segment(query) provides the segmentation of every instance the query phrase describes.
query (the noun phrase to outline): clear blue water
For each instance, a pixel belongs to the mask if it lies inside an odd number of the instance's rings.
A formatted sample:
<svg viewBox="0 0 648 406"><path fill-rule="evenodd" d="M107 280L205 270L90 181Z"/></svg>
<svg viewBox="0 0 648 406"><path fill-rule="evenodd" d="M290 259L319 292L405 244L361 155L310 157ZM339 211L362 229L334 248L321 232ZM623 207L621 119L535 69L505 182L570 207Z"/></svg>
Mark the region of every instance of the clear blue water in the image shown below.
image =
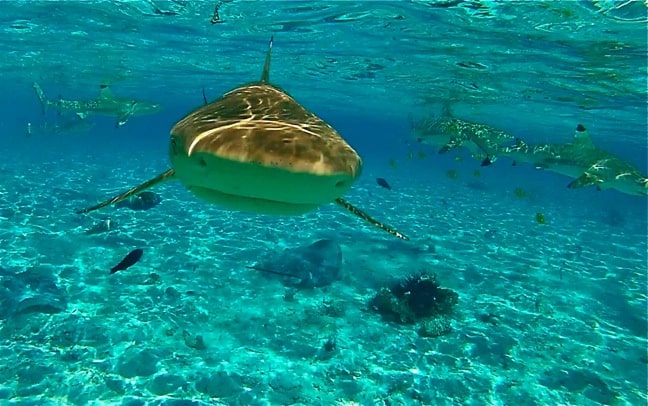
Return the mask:
<svg viewBox="0 0 648 406"><path fill-rule="evenodd" d="M0 404L348 404L637 405L647 403L647 199L613 190L567 189L568 177L501 159L484 168L464 150L438 155L434 147L414 142L408 117L438 116L444 102L452 102L455 117L496 127L530 143L569 143L579 122L586 126L596 146L647 172L646 113L647 6L642 2L583 1L509 2L471 1L354 2L223 2L219 10L223 23L210 24L215 2L151 1L122 2L56 2L16 1L0 3L0 151ZM210 101L236 86L259 79L269 36L275 35L270 79L335 128L364 159L363 175L344 198L412 238L401 241L330 204L304 216L280 217L226 211L195 198L179 183L167 183L154 189L163 202L147 212L109 207L84 216L74 212L142 182L169 168L169 128L203 102L202 88ZM418 326L386 322L367 305L378 289L420 270L436 273L440 284L460 294L447 332L437 337L421 337ZM342 248L341 279L326 287L293 291L280 280L247 268L262 258L280 258L284 250L331 238ZM44 115L31 83L38 82L51 99L87 100L99 97L99 84L108 84L116 97L162 104L161 112L132 117L115 129L116 116L90 115L82 120L48 109ZM145 249L141 261L111 276L108 270L136 246ZM85 231L109 218L117 225L105 233L89 234ZM335 335L337 348L323 354L323 343ZM393 190L378 187L376 177L386 178Z"/></svg>

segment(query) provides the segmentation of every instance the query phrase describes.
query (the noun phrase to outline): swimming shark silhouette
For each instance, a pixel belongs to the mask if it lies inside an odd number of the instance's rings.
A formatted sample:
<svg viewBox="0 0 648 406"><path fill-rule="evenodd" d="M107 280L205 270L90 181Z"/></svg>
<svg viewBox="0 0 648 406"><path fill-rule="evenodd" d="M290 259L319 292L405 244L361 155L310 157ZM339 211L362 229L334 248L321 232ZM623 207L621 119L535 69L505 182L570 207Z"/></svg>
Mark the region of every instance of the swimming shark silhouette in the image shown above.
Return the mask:
<svg viewBox="0 0 648 406"><path fill-rule="evenodd" d="M648 195L648 178L639 171L635 166L624 160L599 148L593 143L589 134L585 127L579 123L572 142L561 144L550 144L530 145L518 138L516 146L502 148L501 154L510 158L517 164L518 162L529 163L539 169L543 169L571 177L575 179L567 185L570 189L591 186L596 186L599 190L614 189L626 194L635 195Z"/></svg>
<svg viewBox="0 0 648 406"><path fill-rule="evenodd" d="M468 149L474 158L480 160L483 167L489 165L497 159L499 152L503 147L511 145L516 141L515 137L507 133L483 124L462 120L454 117L449 104L445 103L443 107L441 117L435 120L425 119L418 121L410 121L413 134L417 141L441 148L437 151L442 154L463 147Z"/></svg>
<svg viewBox="0 0 648 406"><path fill-rule="evenodd" d="M60 113L71 113L76 114L79 118L84 119L90 114L113 116L117 117L116 127L121 127L133 116L152 114L160 110L160 104L144 101L120 98L114 96L108 85L104 84L100 85L100 94L97 99L85 100L67 100L60 98L57 100L51 100L47 98L39 84L34 82L33 86L40 101L43 108L44 114L47 108L52 108Z"/></svg>
<svg viewBox="0 0 648 406"><path fill-rule="evenodd" d="M41 135L76 134L86 132L94 127L94 123L88 120L84 120L75 115L67 117L58 117L57 120L52 123L48 122L44 122L38 126L28 121L26 128L25 136Z"/></svg>

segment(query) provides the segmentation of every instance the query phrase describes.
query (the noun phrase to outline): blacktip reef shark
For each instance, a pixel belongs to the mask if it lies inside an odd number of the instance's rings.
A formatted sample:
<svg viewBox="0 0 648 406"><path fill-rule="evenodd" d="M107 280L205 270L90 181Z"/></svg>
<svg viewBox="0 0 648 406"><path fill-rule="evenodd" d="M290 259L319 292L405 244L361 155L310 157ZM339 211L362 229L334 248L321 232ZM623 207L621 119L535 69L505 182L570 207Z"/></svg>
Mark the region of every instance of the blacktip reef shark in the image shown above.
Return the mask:
<svg viewBox="0 0 648 406"><path fill-rule="evenodd" d="M518 162L529 163L539 169L549 170L575 179L567 185L570 189L591 186L596 186L599 190L614 189L626 194L644 196L648 194L648 178L639 171L636 167L624 160L597 147L592 141L589 133L583 125L579 124L576 129L573 141L568 143L560 144L551 144L529 145L519 138L515 146L504 148L502 154L512 159L514 164Z"/></svg>
<svg viewBox="0 0 648 406"><path fill-rule="evenodd" d="M500 150L505 146L513 145L516 140L515 136L483 124L463 120L453 117L449 103L444 103L441 116L437 120L427 119L416 121L411 120L412 135L419 142L441 148L437 151L442 154L463 147L468 149L474 158L480 160L483 167L489 165L497 159Z"/></svg>
<svg viewBox="0 0 648 406"><path fill-rule="evenodd" d="M358 154L331 126L299 104L283 90L269 82L269 73L273 38L269 43L261 80L232 89L218 99L195 110L175 124L170 132L170 157L172 168L145 182L123 193L77 213L86 213L121 201L148 188L168 180L180 180L195 196L228 209L274 215L298 215L314 210L320 206L334 202L375 226L399 238L407 240L406 236L374 219L342 198L345 193L361 175L362 161Z"/></svg>
<svg viewBox="0 0 648 406"><path fill-rule="evenodd" d="M47 98L41 87L38 83L34 82L33 87L41 103L44 114L47 108L51 108L60 113L72 113L77 115L81 119L85 119L88 115L93 114L112 116L117 116L116 128L124 125L131 117L155 113L162 108L159 104L146 101L120 98L114 96L108 85L104 84L100 85L100 93L98 98L89 100L67 100L60 98L57 100L51 100Z"/></svg>
<svg viewBox="0 0 648 406"><path fill-rule="evenodd" d="M84 120L75 115L74 116L60 117L53 123L44 122L40 125L34 125L30 122L27 123L25 132L26 136L41 135L76 134L86 132L93 128L94 123L88 120Z"/></svg>

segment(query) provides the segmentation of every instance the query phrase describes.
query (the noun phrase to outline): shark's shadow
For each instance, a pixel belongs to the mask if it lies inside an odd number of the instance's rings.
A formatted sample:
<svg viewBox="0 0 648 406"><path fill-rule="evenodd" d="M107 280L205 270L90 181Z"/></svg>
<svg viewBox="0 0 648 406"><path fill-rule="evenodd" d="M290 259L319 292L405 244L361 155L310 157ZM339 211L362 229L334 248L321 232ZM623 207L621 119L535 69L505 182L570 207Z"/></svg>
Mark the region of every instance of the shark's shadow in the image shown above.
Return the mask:
<svg viewBox="0 0 648 406"><path fill-rule="evenodd" d="M65 290L58 286L56 279L48 268L42 267L31 268L21 272L13 272L0 266L0 320L7 320L22 315L33 313L52 314L59 313L66 310L68 299Z"/></svg>
<svg viewBox="0 0 648 406"><path fill-rule="evenodd" d="M334 240L324 239L307 246L290 248L279 254L273 253L256 264L247 268L260 271L269 276L280 278L282 283L287 286L302 288L322 287L331 284L339 278L342 262L342 252L340 246Z"/></svg>

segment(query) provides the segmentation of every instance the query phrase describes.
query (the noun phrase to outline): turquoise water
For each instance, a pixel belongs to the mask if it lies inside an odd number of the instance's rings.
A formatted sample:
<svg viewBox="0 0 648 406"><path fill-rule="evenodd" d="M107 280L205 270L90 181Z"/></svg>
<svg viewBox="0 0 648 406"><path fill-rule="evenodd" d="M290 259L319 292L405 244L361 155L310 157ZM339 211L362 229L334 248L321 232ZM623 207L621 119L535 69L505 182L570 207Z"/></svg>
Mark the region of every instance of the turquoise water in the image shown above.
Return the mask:
<svg viewBox="0 0 648 406"><path fill-rule="evenodd" d="M646 6L641 2L584 1L504 2L450 0L399 2L221 2L218 23L210 24L216 2L154 1L114 2L1 2L0 151L0 404L69 405L283 404L438 405L641 405L647 400L647 198L613 190L567 189L571 178L502 157L485 168L463 148L444 154L412 137L410 118L438 117L444 104L452 102L455 117L495 127L535 144L571 142L578 123L586 126L596 146L647 173L646 116ZM330 203L302 216L279 217L224 210L195 197L177 181L151 189L162 201L150 210L108 207L82 216L74 213L168 170L170 127L203 103L203 88L209 102L241 84L259 80L270 35L275 35L270 80L333 126L364 159L363 174L343 198L411 238L401 241ZM380 289L421 271L436 275L441 286L459 294L452 313L438 318L446 328L431 336L421 333L424 320L412 324L385 320L370 303ZM329 239L341 250L341 264L330 254L336 281L321 287L295 286L293 278L247 268L261 262L284 271L293 252L301 262L292 271L310 269L304 246ZM113 96L138 104L160 103L162 110L130 117L117 129L120 113L78 115L41 106L32 86L37 81L51 101L100 99L100 85L108 84ZM135 247L144 249L141 261L112 275L109 270ZM376 185L376 177L388 180L391 190Z"/></svg>

